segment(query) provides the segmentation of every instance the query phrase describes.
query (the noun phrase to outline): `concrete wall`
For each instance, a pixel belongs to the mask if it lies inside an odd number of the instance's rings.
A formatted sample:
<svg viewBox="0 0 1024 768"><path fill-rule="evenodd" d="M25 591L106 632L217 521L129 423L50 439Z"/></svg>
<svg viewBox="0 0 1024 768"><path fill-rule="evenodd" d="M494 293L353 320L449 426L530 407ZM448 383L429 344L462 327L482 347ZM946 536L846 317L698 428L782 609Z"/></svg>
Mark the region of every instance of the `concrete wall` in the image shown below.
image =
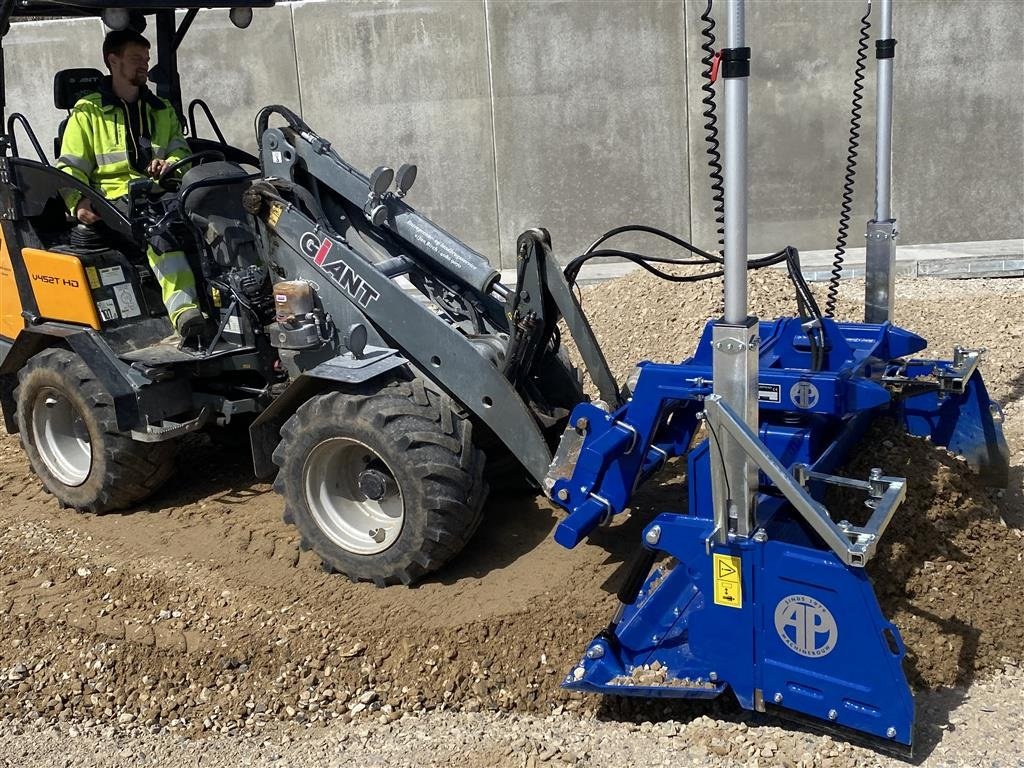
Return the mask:
<svg viewBox="0 0 1024 768"><path fill-rule="evenodd" d="M658 225L708 247L715 247L701 102L700 0L577 2L570 0L309 0L258 11L249 30L234 30L223 11L200 13L181 50L184 97L202 96L210 103L230 140L253 147L252 119L260 106L277 101L295 108L351 162L367 171L380 164L418 163L421 173L409 201L497 263L512 266L516 235L528 226L547 226L561 255L576 254L605 229L632 221ZM1024 237L1024 4L1017 0L898 0L893 204L905 243ZM807 250L833 246L844 166L857 27L864 5L848 0L778 0L748 3L748 41L753 49L750 130L750 248L756 253L791 243ZM52 73L61 67L98 65L102 25L87 21L17 23L6 42L9 109L26 112L48 150L60 113L51 106ZM873 200L874 36L869 52L859 169L850 244L859 246ZM725 30L719 24L717 47L724 44Z"/></svg>
<svg viewBox="0 0 1024 768"><path fill-rule="evenodd" d="M486 43L487 31L484 5L477 0L417 3L340 2L330 1L297 3L293 9L303 116L320 134L330 138L341 155L368 173L379 165L417 164L420 173L408 201L497 263L499 257L498 228L495 199L494 144Z"/></svg>
<svg viewBox="0 0 1024 768"><path fill-rule="evenodd" d="M105 29L99 20L80 20L68 23L58 22L20 23L12 26L12 32L3 39L7 112L21 112L28 118L44 150L51 154L58 126L67 114L53 106L53 74L61 69L75 67L102 67L101 47ZM21 153L33 158L28 140L19 127L15 133Z"/></svg>

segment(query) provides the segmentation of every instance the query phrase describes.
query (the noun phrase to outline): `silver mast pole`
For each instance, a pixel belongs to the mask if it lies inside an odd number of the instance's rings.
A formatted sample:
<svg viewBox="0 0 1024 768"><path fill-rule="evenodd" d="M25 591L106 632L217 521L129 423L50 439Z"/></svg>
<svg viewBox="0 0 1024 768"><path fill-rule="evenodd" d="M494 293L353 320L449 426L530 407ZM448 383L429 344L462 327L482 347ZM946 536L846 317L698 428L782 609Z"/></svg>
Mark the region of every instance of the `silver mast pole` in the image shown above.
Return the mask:
<svg viewBox="0 0 1024 768"><path fill-rule="evenodd" d="M875 199L874 218L867 222L865 306L865 321L869 323L883 323L892 320L894 300L896 222L892 215L891 206L892 113L893 105L893 58L895 41L892 37L892 0L880 0L881 21L879 37L876 41L877 72L876 77L876 126Z"/></svg>
<svg viewBox="0 0 1024 768"><path fill-rule="evenodd" d="M749 51L744 42L744 0L727 0L728 15L727 48L721 52L725 99L724 161L725 213L724 316L713 328L713 366L714 392L756 433L758 426L757 380L759 343L757 319L748 315L747 266L747 152ZM740 446L726 434L716 434L712 440L712 480L716 527L715 540L725 543L730 535L751 537L754 527L754 504L758 470Z"/></svg>
<svg viewBox="0 0 1024 768"><path fill-rule="evenodd" d="M745 323L748 311L747 302L748 297L746 264L747 258L747 195L748 77L725 77L724 81L725 101L724 161L725 208L724 215L724 247L725 322L733 324ZM729 50L741 49L744 45L745 29L743 0L729 0L727 6L729 14L727 40Z"/></svg>

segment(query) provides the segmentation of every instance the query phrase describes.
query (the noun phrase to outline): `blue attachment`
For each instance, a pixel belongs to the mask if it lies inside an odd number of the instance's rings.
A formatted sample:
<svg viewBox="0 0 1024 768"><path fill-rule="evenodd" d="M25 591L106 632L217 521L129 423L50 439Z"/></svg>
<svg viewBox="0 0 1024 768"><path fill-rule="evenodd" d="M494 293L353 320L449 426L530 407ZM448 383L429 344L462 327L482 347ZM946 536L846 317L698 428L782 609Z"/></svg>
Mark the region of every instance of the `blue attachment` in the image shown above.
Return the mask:
<svg viewBox="0 0 1024 768"><path fill-rule="evenodd" d="M847 568L832 552L782 541L753 542L713 548L711 553L740 557L741 591L740 608L714 602L716 559L707 555L704 543L712 531L708 521L664 513L650 525L660 527L659 548L679 561L666 573L657 569L644 585L635 604L627 607L613 637L599 635L564 681L565 688L614 695L654 697L712 698L730 689L744 709L762 709L765 702L909 746L913 735L914 706L901 666L905 650L897 629L883 617L864 569ZM663 667L661 685L646 684L644 665Z"/></svg>
<svg viewBox="0 0 1024 768"><path fill-rule="evenodd" d="M556 541L573 548L596 526L628 508L633 491L671 457L688 455L689 515L661 513L644 534L649 546L676 559L673 569L655 570L617 622L597 636L564 683L568 688L621 695L710 698L730 689L744 708L761 710L774 705L899 744L912 744L914 703L900 665L905 652L898 630L883 617L864 569L845 565L783 497L762 492L756 506L757 537L712 545L711 452L706 439L691 449L704 397L712 393L712 326L709 322L693 357L682 364L642 363L630 400L610 414L591 404L578 405L572 415L580 452L570 477L555 478L549 495L570 512L555 530ZM1005 477L1008 457L998 407L989 399L979 372L974 371L960 393L939 390L937 371L955 371L951 362L904 360L927 346L922 337L892 326L823 321L827 343L822 371L810 371L811 345L797 318L760 322L759 398L761 443L787 468L800 464L826 474L843 464L875 415L887 414L902 422L909 432L961 453L988 477ZM736 570L735 582L714 575L722 555L725 570ZM807 489L820 499L822 487L812 480Z"/></svg>
<svg viewBox="0 0 1024 768"><path fill-rule="evenodd" d="M973 470L979 473L987 484L1005 487L1008 481L1009 451L1002 430L1003 415L1000 406L990 399L980 373L976 371L968 380L964 393L959 395L941 395L932 391L906 398L899 406L899 412L907 432L918 436L928 436L935 442L964 457ZM928 376L933 370L949 364L941 361L915 361L907 367L907 375Z"/></svg>

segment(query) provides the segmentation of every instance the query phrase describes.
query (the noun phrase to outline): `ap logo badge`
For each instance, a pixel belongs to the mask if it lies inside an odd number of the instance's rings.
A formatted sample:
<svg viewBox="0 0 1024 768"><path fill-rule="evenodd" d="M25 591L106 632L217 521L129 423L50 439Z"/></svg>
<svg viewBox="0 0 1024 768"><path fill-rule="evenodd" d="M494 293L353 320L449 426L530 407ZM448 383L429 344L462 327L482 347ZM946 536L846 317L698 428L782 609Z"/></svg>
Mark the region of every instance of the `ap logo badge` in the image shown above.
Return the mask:
<svg viewBox="0 0 1024 768"><path fill-rule="evenodd" d="M793 403L797 408L804 409L810 409L815 407L818 403L820 397L818 389L813 383L806 381L799 381L790 388L790 397Z"/></svg>
<svg viewBox="0 0 1024 768"><path fill-rule="evenodd" d="M780 638L791 650L805 657L818 658L825 656L833 650L838 638L838 629L834 618L830 611L819 601L806 595L791 595L782 599L776 607L774 617L775 627Z"/></svg>

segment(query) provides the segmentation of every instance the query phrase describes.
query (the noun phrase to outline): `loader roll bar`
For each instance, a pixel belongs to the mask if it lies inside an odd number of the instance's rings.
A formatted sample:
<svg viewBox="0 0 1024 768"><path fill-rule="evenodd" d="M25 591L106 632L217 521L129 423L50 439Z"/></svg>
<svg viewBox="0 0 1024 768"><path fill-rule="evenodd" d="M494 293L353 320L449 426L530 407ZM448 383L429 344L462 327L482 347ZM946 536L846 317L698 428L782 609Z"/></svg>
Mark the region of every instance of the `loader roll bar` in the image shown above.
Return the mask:
<svg viewBox="0 0 1024 768"><path fill-rule="evenodd" d="M103 0L63 0L57 3L50 0L0 0L0 125L6 121L6 83L3 47L3 39L10 32L12 19L45 17L74 19L100 16L109 9L120 9L143 17L153 15L156 20L156 33L154 41L157 52L157 64L153 73L158 95L171 100L182 121L184 117L182 106L176 52L198 11L204 9L263 8L274 7L276 0L181 0L175 3L164 0L126 0L122 2L107 2ZM177 10L188 11L180 27L176 26L175 14Z"/></svg>

